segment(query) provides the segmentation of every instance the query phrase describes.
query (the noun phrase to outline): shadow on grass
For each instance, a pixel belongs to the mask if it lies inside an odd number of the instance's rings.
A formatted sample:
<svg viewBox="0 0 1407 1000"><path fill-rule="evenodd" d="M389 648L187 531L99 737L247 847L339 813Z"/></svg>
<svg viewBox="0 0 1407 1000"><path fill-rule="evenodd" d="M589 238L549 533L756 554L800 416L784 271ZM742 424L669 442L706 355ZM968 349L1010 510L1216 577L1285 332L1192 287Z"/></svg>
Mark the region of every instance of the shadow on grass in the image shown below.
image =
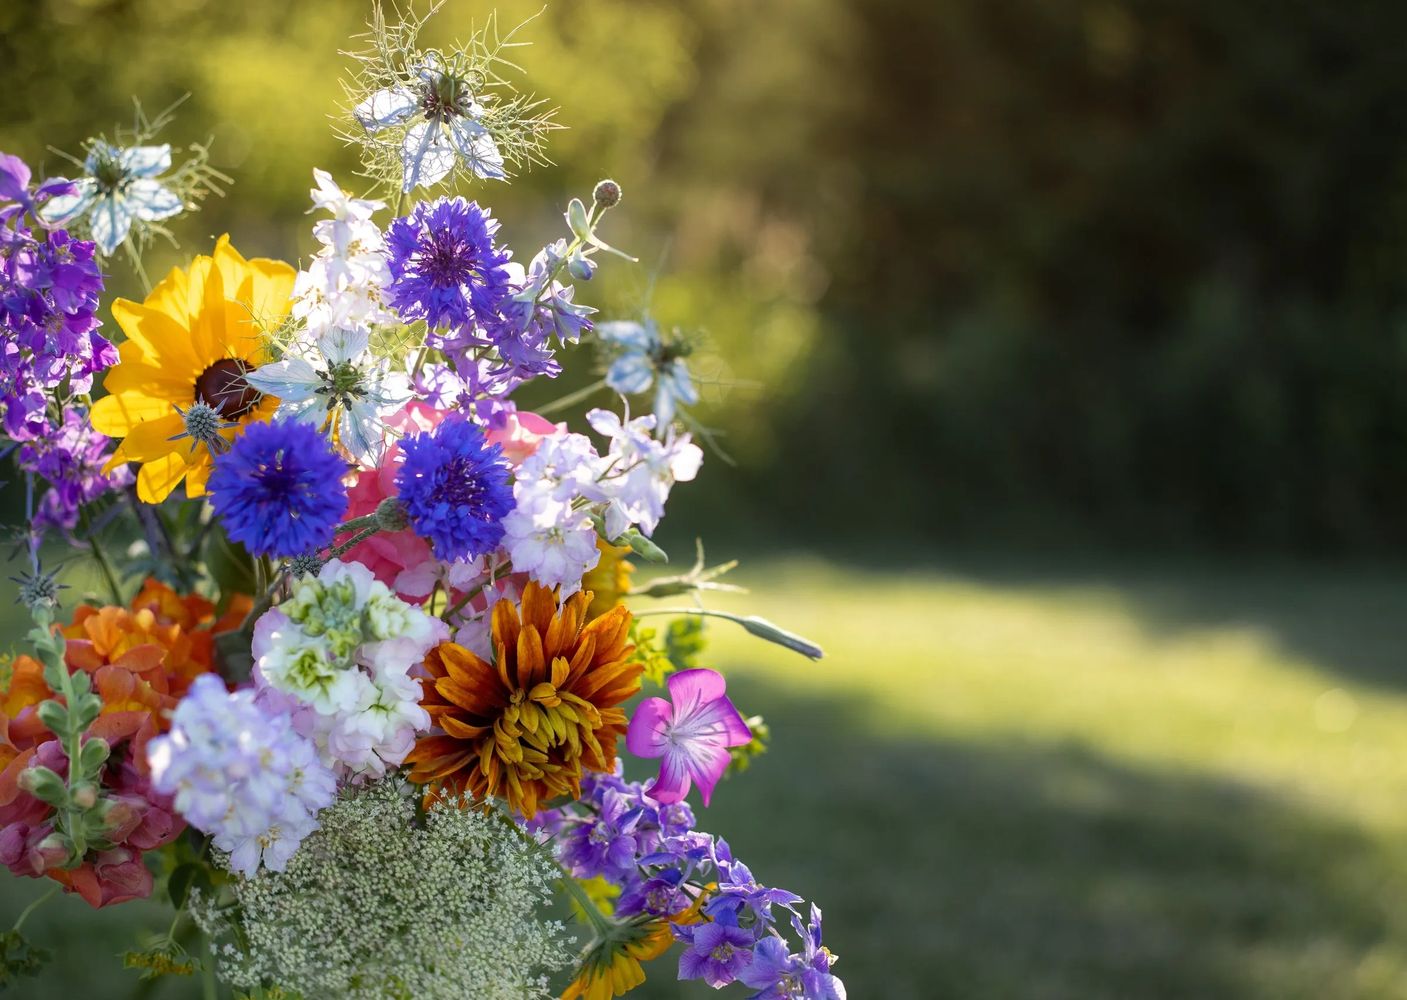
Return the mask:
<svg viewBox="0 0 1407 1000"><path fill-rule="evenodd" d="M828 944L836 951L852 997L921 1000L936 998L1261 997L1401 996L1402 981L1378 989L1352 978L1366 954L1391 939L1396 919L1383 901L1403 870L1356 829L1248 787L1204 778L1143 771L1076 746L988 746L878 739L858 729L853 708L738 679L738 704L767 713L776 746L747 776L724 784L700 822L727 839L763 881L793 889L825 908ZM714 995L698 985L677 986L667 957L655 969L640 1000Z"/></svg>
<svg viewBox="0 0 1407 1000"><path fill-rule="evenodd" d="M855 1000L932 1000L936 998L1400 997L1401 981L1363 982L1364 956L1401 960L1389 942L1401 939L1402 858L1389 857L1353 827L1243 785L1139 769L1072 745L980 745L878 738L864 728L863 711L841 700L809 698L741 675L734 686L739 704L768 715L776 745L746 776L725 782L700 822L728 840L762 880L800 892L826 909L828 938ZM35 939L59 952L61 959L41 980L21 982L11 995L38 998L81 996L94 1000L133 997L138 984L109 957L128 946L133 923L160 924L156 911L126 906L96 914L66 898L31 921ZM655 964L637 1000L718 995L698 984L676 984L671 955ZM8 920L37 887L1 875L0 909ZM165 981L155 997L198 997L198 982Z"/></svg>

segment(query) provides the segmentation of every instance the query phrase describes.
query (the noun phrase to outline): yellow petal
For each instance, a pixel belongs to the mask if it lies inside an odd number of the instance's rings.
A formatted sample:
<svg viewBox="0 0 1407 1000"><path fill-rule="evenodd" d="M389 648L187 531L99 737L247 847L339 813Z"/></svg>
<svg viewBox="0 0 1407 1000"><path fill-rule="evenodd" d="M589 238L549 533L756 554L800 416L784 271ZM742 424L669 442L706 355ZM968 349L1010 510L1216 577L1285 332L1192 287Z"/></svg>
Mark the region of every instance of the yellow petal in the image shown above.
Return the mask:
<svg viewBox="0 0 1407 1000"><path fill-rule="evenodd" d="M205 363L196 357L189 329L157 309L125 299L118 299L113 303L112 310L114 318L132 343L136 344L146 362L165 371L172 376L188 373L196 377L206 367Z"/></svg>
<svg viewBox="0 0 1407 1000"><path fill-rule="evenodd" d="M124 392L116 395L105 396L95 402L90 412L90 418L94 428L105 435L119 437L128 434L132 428L143 422L161 418L174 413L171 400L157 398L138 392Z"/></svg>
<svg viewBox="0 0 1407 1000"><path fill-rule="evenodd" d="M159 503L166 499L187 472L187 464L178 454L171 454L142 465L137 476L138 498L147 503Z"/></svg>
<svg viewBox="0 0 1407 1000"><path fill-rule="evenodd" d="M168 415L145 421L132 427L121 445L124 460L130 461L147 462L169 454L184 451L189 441L176 441L170 440L184 431L184 423L180 415L168 409Z"/></svg>

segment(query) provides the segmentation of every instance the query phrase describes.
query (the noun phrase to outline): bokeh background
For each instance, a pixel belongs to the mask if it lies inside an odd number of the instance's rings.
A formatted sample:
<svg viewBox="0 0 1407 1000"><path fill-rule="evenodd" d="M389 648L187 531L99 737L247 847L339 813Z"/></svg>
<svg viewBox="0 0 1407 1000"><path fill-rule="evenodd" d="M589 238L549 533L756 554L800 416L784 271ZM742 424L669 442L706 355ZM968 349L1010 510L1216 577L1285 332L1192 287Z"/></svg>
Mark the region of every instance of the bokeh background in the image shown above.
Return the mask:
<svg viewBox="0 0 1407 1000"><path fill-rule="evenodd" d="M716 627L714 654L744 710L767 715L776 745L745 777L723 786L706 818L765 879L819 900L852 997L1407 997L1407 467L1407 7L1392 0L767 0L557 0L525 31L524 84L562 107L550 167L480 191L522 257L557 233L565 199L612 175L627 193L604 235L642 258L635 268L609 261L584 297L613 316L651 315L698 337L707 398L699 412L736 464L712 458L699 481L677 491L661 538L681 555L701 533L715 558L742 557L747 608L817 638L830 655L815 665ZM180 145L212 139L212 159L236 184L178 227L181 249L156 248L158 271L229 231L242 251L296 260L312 248L305 208L315 164L353 185L354 156L332 136L345 49L368 13L364 0L3 0L0 4L0 148L57 171L85 137L130 120L132 96L154 111L189 93L168 136ZM196 997L196 983L139 984L112 959L134 923L157 919L139 906L97 915L66 899L28 925L66 957L48 977L15 990L30 997ZM449 0L431 36L465 35L491 4ZM656 966L642 998L709 995ZM14 913L36 886L5 877L0 910ZM536 13L539 4L498 0L505 24ZM110 287L132 294L136 283L119 269Z"/></svg>

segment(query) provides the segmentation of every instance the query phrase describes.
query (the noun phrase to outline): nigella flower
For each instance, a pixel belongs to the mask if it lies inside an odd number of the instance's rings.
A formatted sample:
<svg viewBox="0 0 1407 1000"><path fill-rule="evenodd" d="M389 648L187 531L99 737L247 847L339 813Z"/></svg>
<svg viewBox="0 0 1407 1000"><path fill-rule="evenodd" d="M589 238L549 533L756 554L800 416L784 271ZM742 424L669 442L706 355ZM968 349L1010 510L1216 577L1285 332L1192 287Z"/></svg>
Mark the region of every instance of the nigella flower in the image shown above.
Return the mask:
<svg viewBox="0 0 1407 1000"><path fill-rule="evenodd" d="M321 426L330 426L335 441L356 461L374 467L386 449L384 420L410 399L409 378L402 373L390 371L388 362L366 358L369 337L366 328L354 329L333 329L319 337L316 346L317 364L294 354L245 374L245 381L257 390L279 398L278 413Z"/></svg>
<svg viewBox="0 0 1407 1000"><path fill-rule="evenodd" d="M624 395L642 394L655 386L654 414L657 419L658 433L662 434L672 421L679 406L693 406L699 399L684 359L689 352L688 345L677 337L665 339L652 319L646 318L645 322L616 321L599 324L596 329L597 335L613 357L606 375L607 386Z"/></svg>
<svg viewBox="0 0 1407 1000"><path fill-rule="evenodd" d="M490 326L499 322L501 308L511 290L507 265L510 255L493 244L499 225L486 210L460 197L419 204L411 214L391 222L387 238L391 279L388 291L391 306L406 320L424 319L432 328L460 328L472 326Z"/></svg>
<svg viewBox="0 0 1407 1000"><path fill-rule="evenodd" d="M413 531L431 543L435 556L446 561L479 557L493 551L505 533L502 521L515 504L506 465L502 462L500 446L488 446L479 428L463 418L448 418L432 431L411 436L400 442L404 460L395 478L401 507Z"/></svg>
<svg viewBox="0 0 1407 1000"><path fill-rule="evenodd" d="M92 143L83 164L86 176L74 181L74 192L52 198L38 212L47 225L67 225L85 216L94 241L104 254L110 255L126 240L135 221L156 222L179 214L186 207L178 194L156 179L172 167L171 147L167 144L121 148L100 140Z"/></svg>
<svg viewBox="0 0 1407 1000"><path fill-rule="evenodd" d="M426 52L409 83L376 91L356 106L352 115L370 135L386 129L409 124L400 143L404 191L408 193L418 186L429 188L443 180L460 160L474 175L487 179L507 180L503 156L489 131L481 121L487 112L475 98L466 79L446 66L438 52Z"/></svg>
<svg viewBox="0 0 1407 1000"><path fill-rule="evenodd" d="M667 682L672 703L659 698L647 698L639 705L627 731L627 747L637 756L662 759L659 775L646 794L663 804L684 800L693 782L698 784L705 806L731 760L729 748L749 743L753 734L726 694L726 682L720 673L706 669L689 669L672 674Z"/></svg>
<svg viewBox="0 0 1407 1000"><path fill-rule="evenodd" d="M229 536L257 555L291 558L330 544L337 524L347 509L347 491L341 480L347 468L315 426L293 421L251 424L224 454L218 457L206 488Z"/></svg>

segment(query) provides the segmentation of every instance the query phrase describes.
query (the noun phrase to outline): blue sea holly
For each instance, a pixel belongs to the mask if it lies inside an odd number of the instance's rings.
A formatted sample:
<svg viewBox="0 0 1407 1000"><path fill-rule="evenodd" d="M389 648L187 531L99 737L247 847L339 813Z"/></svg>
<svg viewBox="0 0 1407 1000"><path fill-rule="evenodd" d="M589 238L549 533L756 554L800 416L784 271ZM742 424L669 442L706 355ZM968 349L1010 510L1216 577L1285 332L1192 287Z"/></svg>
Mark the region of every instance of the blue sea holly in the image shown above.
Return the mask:
<svg viewBox="0 0 1407 1000"><path fill-rule="evenodd" d="M111 255L128 237L134 222L155 222L170 218L182 212L185 206L181 196L157 179L172 167L171 148L168 144L122 148L100 140L93 142L83 163L85 175L73 181L74 191L51 198L39 211L41 219L50 226L69 225L85 217L94 242L105 255Z"/></svg>
<svg viewBox="0 0 1407 1000"><path fill-rule="evenodd" d="M402 189L407 193L418 187L431 187L443 180L460 160L476 177L506 181L504 158L488 128L482 122L487 110L476 99L466 78L449 70L438 53L427 52L407 85L378 90L357 105L352 114L368 133L375 134L392 127L406 127L401 141Z"/></svg>

